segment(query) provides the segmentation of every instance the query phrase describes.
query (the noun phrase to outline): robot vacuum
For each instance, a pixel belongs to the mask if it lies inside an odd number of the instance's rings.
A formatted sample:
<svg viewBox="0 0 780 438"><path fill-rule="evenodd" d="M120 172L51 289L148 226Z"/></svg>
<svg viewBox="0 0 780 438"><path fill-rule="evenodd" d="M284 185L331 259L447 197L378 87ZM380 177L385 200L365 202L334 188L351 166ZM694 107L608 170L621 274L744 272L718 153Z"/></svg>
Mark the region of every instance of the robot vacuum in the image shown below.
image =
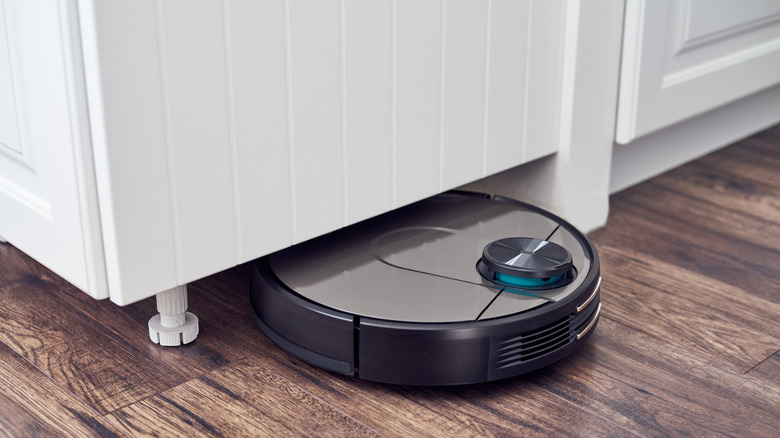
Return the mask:
<svg viewBox="0 0 780 438"><path fill-rule="evenodd" d="M597 323L600 309L600 275L598 254L586 237L563 219L543 210L508 198L464 192L448 192L263 257L253 264L251 303L258 326L279 347L302 360L334 372L378 382L412 385L460 385L504 379L544 367L574 352L588 339Z"/></svg>

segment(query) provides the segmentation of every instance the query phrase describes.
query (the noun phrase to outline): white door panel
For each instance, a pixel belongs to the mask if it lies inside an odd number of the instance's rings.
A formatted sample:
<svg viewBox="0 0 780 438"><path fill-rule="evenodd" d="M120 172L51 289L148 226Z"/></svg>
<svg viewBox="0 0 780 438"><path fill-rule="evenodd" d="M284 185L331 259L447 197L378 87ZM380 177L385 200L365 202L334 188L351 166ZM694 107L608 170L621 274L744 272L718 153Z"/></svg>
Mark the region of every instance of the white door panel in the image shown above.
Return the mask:
<svg viewBox="0 0 780 438"><path fill-rule="evenodd" d="M627 143L634 139L780 83L780 3L769 0L726 1L680 0L630 0L627 2L617 131L616 138L619 143Z"/></svg>
<svg viewBox="0 0 780 438"><path fill-rule="evenodd" d="M97 298L108 296L100 235L87 127L83 123L86 119L79 53L72 50L74 17L66 2L25 1L19 2L2 0L0 4L0 126L0 233L9 241L73 284Z"/></svg>

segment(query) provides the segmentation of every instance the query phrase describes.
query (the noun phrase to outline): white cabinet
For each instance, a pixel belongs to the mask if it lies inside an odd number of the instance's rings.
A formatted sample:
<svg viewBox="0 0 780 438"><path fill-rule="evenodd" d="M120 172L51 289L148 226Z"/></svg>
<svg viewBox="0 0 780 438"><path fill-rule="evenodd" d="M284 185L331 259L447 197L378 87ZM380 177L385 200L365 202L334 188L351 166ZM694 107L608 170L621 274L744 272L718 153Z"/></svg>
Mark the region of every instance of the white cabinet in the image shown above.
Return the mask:
<svg viewBox="0 0 780 438"><path fill-rule="evenodd" d="M0 55L2 169L0 234L87 292L127 304L321 234L555 152L559 147L563 92L567 2L559 1L386 0L369 2L354 0L183 0L115 2L84 0L17 2L3 0L5 53Z"/></svg>
<svg viewBox="0 0 780 438"><path fill-rule="evenodd" d="M618 143L628 143L634 139L780 83L780 2L773 0L690 0L684 1L662 0L644 1L634 0L627 3L618 123L616 139Z"/></svg>
<svg viewBox="0 0 780 438"><path fill-rule="evenodd" d="M617 125L612 188L617 190L701 155L780 120L780 4L777 0L627 0Z"/></svg>
<svg viewBox="0 0 780 438"><path fill-rule="evenodd" d="M0 1L0 234L24 251L96 298L104 298L108 296L89 136L86 105L79 53L71 42L77 42L78 30L70 27L75 18L75 12L54 1Z"/></svg>
<svg viewBox="0 0 780 438"><path fill-rule="evenodd" d="M470 187L520 198L553 210L587 231L605 222L609 193L780 120L780 6L777 1L629 0L483 0L145 0L117 2L94 0L0 0L0 235L91 295L126 304L477 179Z"/></svg>

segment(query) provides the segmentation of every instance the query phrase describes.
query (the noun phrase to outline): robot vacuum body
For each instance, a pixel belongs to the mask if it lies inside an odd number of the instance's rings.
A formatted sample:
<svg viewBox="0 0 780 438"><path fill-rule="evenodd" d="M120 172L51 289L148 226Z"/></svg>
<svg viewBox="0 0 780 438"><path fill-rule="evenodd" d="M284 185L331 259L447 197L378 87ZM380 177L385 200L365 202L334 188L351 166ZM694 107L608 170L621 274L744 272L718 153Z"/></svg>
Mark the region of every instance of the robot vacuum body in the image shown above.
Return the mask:
<svg viewBox="0 0 780 438"><path fill-rule="evenodd" d="M586 237L565 221L548 212L511 199L461 192L453 192L439 195L261 258L253 267L251 298L255 318L262 331L281 348L305 361L341 374L387 383L419 385L450 385L476 383L511 377L546 366L572 353L591 335L600 311L598 254Z"/></svg>

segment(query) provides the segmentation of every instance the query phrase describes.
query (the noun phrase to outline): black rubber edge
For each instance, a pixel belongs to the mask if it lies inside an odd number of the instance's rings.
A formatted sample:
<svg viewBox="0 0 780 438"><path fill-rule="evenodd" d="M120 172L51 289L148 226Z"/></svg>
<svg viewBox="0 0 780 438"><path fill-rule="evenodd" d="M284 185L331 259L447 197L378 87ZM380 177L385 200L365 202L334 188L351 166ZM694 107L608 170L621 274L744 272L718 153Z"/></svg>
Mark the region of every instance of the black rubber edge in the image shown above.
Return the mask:
<svg viewBox="0 0 780 438"><path fill-rule="evenodd" d="M573 299L566 304L548 303L529 311L513 315L466 323L412 323L388 321L362 317L360 331L360 378L387 383L436 386L470 384L506 378L535 370L550 364L575 351L586 337L576 341L576 331L598 305L599 297L595 298L584 312L577 314L576 307L591 295L596 284L583 285ZM568 339L564 345L548 353L512 367L500 369L495 364L497 338L522 334L532 335L536 331L554 322L560 322L570 318Z"/></svg>
<svg viewBox="0 0 780 438"><path fill-rule="evenodd" d="M353 315L327 308L303 299L286 287L282 283L272 272L265 257L256 262L252 275L252 287L250 293L250 299L255 319L261 322L260 328L270 339L292 354L301 359L323 368L344 374L352 375L354 371L352 362L355 356L353 342Z"/></svg>
<svg viewBox="0 0 780 438"><path fill-rule="evenodd" d="M586 326L600 301L600 294L591 302L586 310L578 314L576 310L593 292L600 274L598 255L589 240L571 225L557 216L532 205L495 195L493 200L510 204L541 214L559 223L578 240L591 258L591 270L576 292L557 302L552 302L519 314L471 322L445 323L415 323L391 321L356 316L325 307L304 298L285 286L271 271L267 257L260 258L254 265L251 299L254 314L262 331L279 346L302 360L329 370L349 375L357 375L355 365L360 363L359 378L387 383L417 385L455 385L475 383L511 377L546 366L572 353L594 332L593 328L580 340L576 339L577 331ZM497 338L527 333L531 337L534 331L569 317L569 337L565 344L547 353L511 367L497 368L494 362ZM471 192L452 191L447 195L476 196L491 200L489 195Z"/></svg>
<svg viewBox="0 0 780 438"><path fill-rule="evenodd" d="M357 372L351 373L352 367L350 363L337 360L308 350L288 340L273 330L253 311L255 320L262 332L281 349L298 358L306 362L322 368L342 374L357 376Z"/></svg>

